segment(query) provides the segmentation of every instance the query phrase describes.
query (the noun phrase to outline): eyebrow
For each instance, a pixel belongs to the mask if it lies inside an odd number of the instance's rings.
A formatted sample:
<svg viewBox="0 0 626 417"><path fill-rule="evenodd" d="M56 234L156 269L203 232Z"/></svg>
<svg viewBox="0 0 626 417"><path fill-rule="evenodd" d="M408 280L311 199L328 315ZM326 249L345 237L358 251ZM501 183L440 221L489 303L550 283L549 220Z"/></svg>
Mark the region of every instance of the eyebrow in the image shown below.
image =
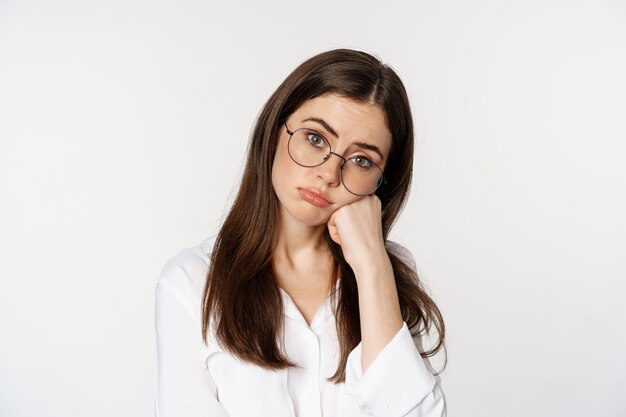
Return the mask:
<svg viewBox="0 0 626 417"><path fill-rule="evenodd" d="M324 120L320 118L314 117L310 117L303 120L301 121L304 122L310 121L315 122L321 125L336 138L338 138L338 135L334 129Z"/></svg>
<svg viewBox="0 0 626 417"><path fill-rule="evenodd" d="M323 119L315 117L310 117L301 121L304 122L311 121L320 124L326 130L336 138L338 139L338 135L334 129ZM380 149L376 146L368 143L362 142L356 142L353 144L360 148L372 151L376 153L380 156L381 160L384 161L383 155Z"/></svg>

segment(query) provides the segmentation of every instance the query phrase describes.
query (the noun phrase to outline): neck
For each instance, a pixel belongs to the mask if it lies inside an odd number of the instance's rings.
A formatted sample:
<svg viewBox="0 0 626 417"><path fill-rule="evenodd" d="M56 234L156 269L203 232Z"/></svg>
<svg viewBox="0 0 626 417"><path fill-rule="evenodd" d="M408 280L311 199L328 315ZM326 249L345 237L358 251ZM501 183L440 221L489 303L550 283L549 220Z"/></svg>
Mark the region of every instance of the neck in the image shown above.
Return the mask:
<svg viewBox="0 0 626 417"><path fill-rule="evenodd" d="M331 254L324 238L324 234L326 229L326 224L314 226L308 226L294 219L288 213L281 213L278 225L278 233L275 242L273 254L273 258L278 261L283 265L293 269L299 269L306 268L315 263L319 266L322 256Z"/></svg>

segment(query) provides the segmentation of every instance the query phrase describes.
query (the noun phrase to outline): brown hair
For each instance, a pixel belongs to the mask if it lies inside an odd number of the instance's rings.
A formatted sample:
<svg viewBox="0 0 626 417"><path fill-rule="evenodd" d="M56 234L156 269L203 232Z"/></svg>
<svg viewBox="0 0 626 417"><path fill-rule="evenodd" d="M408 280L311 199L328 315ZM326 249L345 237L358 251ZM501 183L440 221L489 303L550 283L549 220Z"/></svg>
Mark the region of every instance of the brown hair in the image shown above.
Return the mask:
<svg viewBox="0 0 626 417"><path fill-rule="evenodd" d="M202 302L202 325L203 339L206 344L210 317L214 322L216 340L224 349L243 360L265 368L275 370L297 365L289 360L279 342L283 321L283 305L272 264L273 245L278 225L279 204L271 182L272 166L282 123L307 100L330 93L334 93L357 101L377 104L383 111L393 140L384 174L386 181L376 192L382 204L382 227L385 240L407 198L411 183L414 146L413 122L405 88L395 72L377 58L364 52L345 49L336 49L319 54L305 61L288 76L266 102L256 121L248 147L247 159L239 191L215 241ZM433 347L421 353L422 357L431 357L444 346L445 328L440 311L422 286L413 267L386 245L393 269L403 318L413 334L427 335L435 327L438 336ZM338 368L330 380L336 383L344 382L347 357L361 340L358 294L354 273L344 258L340 246L331 239L326 228L325 238L334 258L333 284L340 280L334 310L341 354Z"/></svg>

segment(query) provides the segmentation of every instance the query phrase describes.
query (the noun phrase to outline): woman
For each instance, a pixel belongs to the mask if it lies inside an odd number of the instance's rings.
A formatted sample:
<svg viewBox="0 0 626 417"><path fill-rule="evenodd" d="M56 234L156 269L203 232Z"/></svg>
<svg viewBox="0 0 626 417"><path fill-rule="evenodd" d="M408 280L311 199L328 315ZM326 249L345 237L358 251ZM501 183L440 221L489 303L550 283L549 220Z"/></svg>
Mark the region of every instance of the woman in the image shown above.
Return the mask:
<svg viewBox="0 0 626 417"><path fill-rule="evenodd" d="M314 56L294 70L267 101L252 132L244 174L236 199L217 236L206 239L200 245L181 251L164 267L156 287L156 319L158 364L156 410L160 417L340 416L445 416L445 401L438 383L424 360L444 346L444 324L439 310L418 282L411 253L386 238L404 203L411 183L413 155L413 124L406 92L396 73L370 54L341 48ZM421 340L434 326L439 340L432 349L420 353Z"/></svg>

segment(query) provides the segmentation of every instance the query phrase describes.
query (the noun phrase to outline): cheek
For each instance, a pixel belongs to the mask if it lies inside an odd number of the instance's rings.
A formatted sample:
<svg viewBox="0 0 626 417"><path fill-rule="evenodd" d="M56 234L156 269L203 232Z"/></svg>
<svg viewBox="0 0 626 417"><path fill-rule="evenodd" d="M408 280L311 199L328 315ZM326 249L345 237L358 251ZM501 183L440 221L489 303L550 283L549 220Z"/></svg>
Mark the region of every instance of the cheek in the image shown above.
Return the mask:
<svg viewBox="0 0 626 417"><path fill-rule="evenodd" d="M273 162L272 169L272 184L277 192L290 183L290 179L295 177L297 164L293 163L287 153L277 149Z"/></svg>
<svg viewBox="0 0 626 417"><path fill-rule="evenodd" d="M343 207L351 204L360 200L364 198L364 196L356 196L350 193L346 190L344 188L345 193L342 193L342 195L341 199L335 199L335 204L336 202L337 207L335 211Z"/></svg>

